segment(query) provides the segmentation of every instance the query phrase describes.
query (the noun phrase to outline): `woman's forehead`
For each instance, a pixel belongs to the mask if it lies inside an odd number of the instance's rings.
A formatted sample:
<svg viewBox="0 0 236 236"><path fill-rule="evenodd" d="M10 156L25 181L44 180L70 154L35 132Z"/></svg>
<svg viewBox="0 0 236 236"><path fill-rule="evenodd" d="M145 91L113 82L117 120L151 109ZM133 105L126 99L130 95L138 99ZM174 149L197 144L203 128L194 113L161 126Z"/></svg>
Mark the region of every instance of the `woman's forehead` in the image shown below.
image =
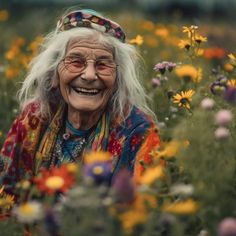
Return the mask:
<svg viewBox="0 0 236 236"><path fill-rule="evenodd" d="M74 53L79 52L93 52L95 53L109 55L109 54L113 55L113 53L112 49L100 43L96 38L92 37L93 38L85 39L80 39L76 38L69 41L66 52L66 54Z"/></svg>

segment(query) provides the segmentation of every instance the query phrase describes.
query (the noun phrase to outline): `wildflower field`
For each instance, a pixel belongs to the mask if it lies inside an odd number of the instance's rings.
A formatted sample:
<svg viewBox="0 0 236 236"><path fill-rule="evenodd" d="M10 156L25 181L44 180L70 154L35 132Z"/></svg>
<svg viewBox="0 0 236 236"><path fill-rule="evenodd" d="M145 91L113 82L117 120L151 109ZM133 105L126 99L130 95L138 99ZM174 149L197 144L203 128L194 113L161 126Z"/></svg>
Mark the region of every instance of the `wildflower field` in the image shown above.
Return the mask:
<svg viewBox="0 0 236 236"><path fill-rule="evenodd" d="M136 13L123 12L118 14L106 13L125 27L129 44L135 45L144 59L143 83L150 98L150 105L156 116L162 142L161 147L150 154L154 161L151 167L146 168L145 157L143 161L144 174L140 179L138 185L134 184L130 175L124 170L118 175L111 188L106 185L110 164L110 154L100 152L91 154L85 157L85 166L81 167L76 164L68 164L56 169L43 172L33 180L26 179L17 184L20 202L14 205L14 197L4 192L4 187L0 188L0 209L4 219L0 221L0 233L7 236L30 235L29 230L35 235L95 235L168 236L223 236L236 235L236 207L234 203L236 196L236 137L234 133L236 126L236 38L235 23L206 19L202 20L182 19L177 15L168 20ZM0 102L0 144L2 145L12 122L18 113L17 92L26 75L30 60L37 54L44 35L52 29L56 23L56 11L49 15L46 9L39 11L35 9L16 15L4 9L0 9ZM7 218L9 210L15 217Z"/></svg>

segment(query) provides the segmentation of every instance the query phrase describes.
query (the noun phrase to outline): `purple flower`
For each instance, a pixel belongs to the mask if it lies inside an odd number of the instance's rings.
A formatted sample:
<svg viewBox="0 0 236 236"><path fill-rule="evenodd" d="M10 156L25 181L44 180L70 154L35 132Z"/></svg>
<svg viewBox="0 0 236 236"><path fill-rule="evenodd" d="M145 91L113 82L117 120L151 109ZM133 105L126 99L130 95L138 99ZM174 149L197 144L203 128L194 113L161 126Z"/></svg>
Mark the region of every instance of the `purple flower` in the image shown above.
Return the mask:
<svg viewBox="0 0 236 236"><path fill-rule="evenodd" d="M212 83L210 88L211 92L215 95L218 94L222 94L222 92L224 92L227 88L228 87L227 84L227 78L223 75L218 75L217 78L217 80Z"/></svg>
<svg viewBox="0 0 236 236"><path fill-rule="evenodd" d="M236 88L230 87L228 87L225 92L224 97L224 99L230 103L235 104L236 104Z"/></svg>
<svg viewBox="0 0 236 236"><path fill-rule="evenodd" d="M54 209L48 208L46 211L45 218L44 220L45 226L50 236L57 236L61 235L60 233L60 229L59 220L57 216L53 210Z"/></svg>
<svg viewBox="0 0 236 236"><path fill-rule="evenodd" d="M129 171L126 169L121 169L118 174L114 177L114 182L113 180L112 187L113 189L115 194L115 198L116 198L118 202L127 203L128 203L134 200L135 196L135 185L132 177L130 171Z"/></svg>
<svg viewBox="0 0 236 236"><path fill-rule="evenodd" d="M227 218L226 218L219 224L218 233L219 236L236 236L236 219L231 217Z"/></svg>
<svg viewBox="0 0 236 236"><path fill-rule="evenodd" d="M83 172L85 176L85 177L89 177L93 179L95 183L100 184L102 183L109 184L110 180L111 180L112 170L112 163L110 162L94 162L94 163L86 165L83 168Z"/></svg>
<svg viewBox="0 0 236 236"><path fill-rule="evenodd" d="M176 63L165 61L158 63L154 66L154 70L157 72L161 72L159 73L164 74L166 71L167 69L170 73L172 71L175 66L176 68Z"/></svg>

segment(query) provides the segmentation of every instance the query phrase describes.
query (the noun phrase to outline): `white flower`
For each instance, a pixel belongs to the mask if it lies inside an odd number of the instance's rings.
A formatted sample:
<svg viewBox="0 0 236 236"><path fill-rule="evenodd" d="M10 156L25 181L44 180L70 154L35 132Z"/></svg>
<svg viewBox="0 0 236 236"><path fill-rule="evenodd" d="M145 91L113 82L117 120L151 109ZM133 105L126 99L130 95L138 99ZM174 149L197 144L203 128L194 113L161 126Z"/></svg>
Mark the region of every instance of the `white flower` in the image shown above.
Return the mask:
<svg viewBox="0 0 236 236"><path fill-rule="evenodd" d="M26 202L14 207L12 211L13 215L15 215L18 221L22 223L32 223L43 218L43 208L42 204L36 201L28 201L30 202Z"/></svg>
<svg viewBox="0 0 236 236"><path fill-rule="evenodd" d="M208 110L212 109L213 108L215 103L213 99L209 98L204 98L201 102L201 104L200 104L203 109Z"/></svg>
<svg viewBox="0 0 236 236"><path fill-rule="evenodd" d="M190 184L185 184L179 183L181 184L176 184L171 187L170 190L171 194L178 195L192 195L194 191L194 189L192 185Z"/></svg>
<svg viewBox="0 0 236 236"><path fill-rule="evenodd" d="M215 118L216 124L221 125L226 125L232 121L233 116L230 110L223 109L219 111L218 111L215 116Z"/></svg>
<svg viewBox="0 0 236 236"><path fill-rule="evenodd" d="M220 127L216 129L215 132L215 137L218 139L224 139L228 137L229 135L229 130L227 128L223 127Z"/></svg>

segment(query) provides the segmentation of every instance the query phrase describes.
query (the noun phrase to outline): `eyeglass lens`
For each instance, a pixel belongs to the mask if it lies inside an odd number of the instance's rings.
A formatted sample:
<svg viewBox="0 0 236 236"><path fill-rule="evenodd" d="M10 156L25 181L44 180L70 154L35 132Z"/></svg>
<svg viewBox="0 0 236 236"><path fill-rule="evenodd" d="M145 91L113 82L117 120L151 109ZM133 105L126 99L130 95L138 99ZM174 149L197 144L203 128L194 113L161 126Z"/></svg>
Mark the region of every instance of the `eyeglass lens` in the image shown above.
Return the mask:
<svg viewBox="0 0 236 236"><path fill-rule="evenodd" d="M110 59L105 59L89 60L85 59L87 58L79 57L67 57L63 60L64 62L64 64L67 70L73 73L78 73L82 72L87 66L89 61L90 62L93 62L96 72L100 75L111 75L114 71L116 67L116 65L114 61Z"/></svg>

